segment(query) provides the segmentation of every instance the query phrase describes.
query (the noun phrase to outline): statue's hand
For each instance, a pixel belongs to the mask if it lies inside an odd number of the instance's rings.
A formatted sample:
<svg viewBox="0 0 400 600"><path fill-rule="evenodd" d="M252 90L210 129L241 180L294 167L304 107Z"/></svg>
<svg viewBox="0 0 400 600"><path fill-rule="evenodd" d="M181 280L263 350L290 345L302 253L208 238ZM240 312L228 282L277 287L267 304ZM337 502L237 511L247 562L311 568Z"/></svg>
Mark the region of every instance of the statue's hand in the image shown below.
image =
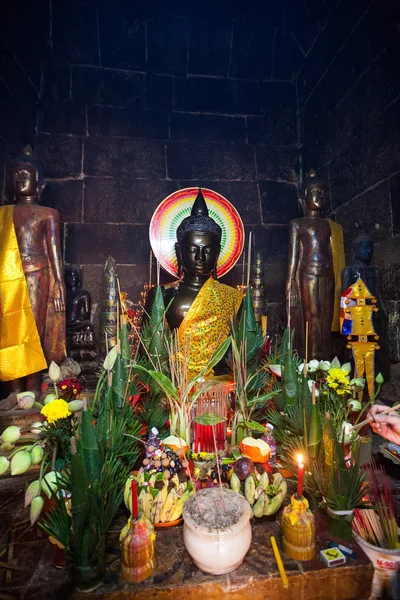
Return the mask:
<svg viewBox="0 0 400 600"><path fill-rule="evenodd" d="M62 283L58 281L56 281L53 287L52 293L52 297L54 304L54 308L56 312L60 312L65 311L65 304L64 287Z"/></svg>
<svg viewBox="0 0 400 600"><path fill-rule="evenodd" d="M290 308L294 308L298 306L299 304L299 296L298 294L296 282L294 280L290 280L287 282L286 289L286 296L288 303L290 298Z"/></svg>

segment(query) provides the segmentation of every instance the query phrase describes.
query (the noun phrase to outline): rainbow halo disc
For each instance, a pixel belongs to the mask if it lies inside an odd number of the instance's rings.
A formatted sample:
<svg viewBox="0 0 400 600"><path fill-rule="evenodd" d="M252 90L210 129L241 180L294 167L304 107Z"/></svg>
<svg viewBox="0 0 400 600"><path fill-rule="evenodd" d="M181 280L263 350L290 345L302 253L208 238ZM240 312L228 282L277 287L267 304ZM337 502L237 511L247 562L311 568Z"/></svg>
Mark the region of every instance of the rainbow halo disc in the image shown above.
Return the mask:
<svg viewBox="0 0 400 600"><path fill-rule="evenodd" d="M167 272L176 277L178 273L178 267L175 250L176 236L177 229L183 219L189 216L194 202L198 193L199 187L192 187L179 190L171 194L160 203L152 216L149 233L151 247L156 258ZM214 191L206 188L201 188L209 212L209 216L219 224L222 230L221 249L217 266L218 277L225 275L237 262L242 252L244 244L244 226L237 210L226 198Z"/></svg>

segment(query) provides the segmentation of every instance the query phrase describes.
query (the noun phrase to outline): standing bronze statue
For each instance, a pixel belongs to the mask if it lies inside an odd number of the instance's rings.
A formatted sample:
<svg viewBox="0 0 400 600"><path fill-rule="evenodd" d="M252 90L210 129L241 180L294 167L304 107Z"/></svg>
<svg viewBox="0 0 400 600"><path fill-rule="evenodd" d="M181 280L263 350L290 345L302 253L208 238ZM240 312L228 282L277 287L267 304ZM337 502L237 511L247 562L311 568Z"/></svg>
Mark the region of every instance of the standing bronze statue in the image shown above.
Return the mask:
<svg viewBox="0 0 400 600"><path fill-rule="evenodd" d="M361 233L353 240L353 254L354 264L343 269L342 274L342 289L346 290L360 278L362 279L371 293L376 299L376 305L379 311L373 312L373 323L374 329L379 338L379 349L375 350L375 374L381 372L385 381L388 381L390 377L390 362L388 340L388 316L382 293L382 281L380 269L376 266L371 264L373 256L373 239L368 233Z"/></svg>
<svg viewBox="0 0 400 600"><path fill-rule="evenodd" d="M43 187L31 148L27 147L22 156L13 160L10 166L10 178L15 205L2 206L0 210L0 293L1 302L0 322L0 380L9 382L12 394L26 389L40 394L41 372L53 360L59 362L65 354L65 290L60 245L60 224L59 213L54 209L38 206L39 194Z"/></svg>
<svg viewBox="0 0 400 600"><path fill-rule="evenodd" d="M301 357L305 357L305 324L308 323L308 358L330 360L332 351L331 330L339 330L340 274L344 264L343 240L341 226L322 216L325 202L325 184L317 178L315 171L310 171L302 187L301 202L305 217L292 220L289 225L289 246L288 275L286 287L287 310L290 315L290 326L295 330L294 339L294 347Z"/></svg>

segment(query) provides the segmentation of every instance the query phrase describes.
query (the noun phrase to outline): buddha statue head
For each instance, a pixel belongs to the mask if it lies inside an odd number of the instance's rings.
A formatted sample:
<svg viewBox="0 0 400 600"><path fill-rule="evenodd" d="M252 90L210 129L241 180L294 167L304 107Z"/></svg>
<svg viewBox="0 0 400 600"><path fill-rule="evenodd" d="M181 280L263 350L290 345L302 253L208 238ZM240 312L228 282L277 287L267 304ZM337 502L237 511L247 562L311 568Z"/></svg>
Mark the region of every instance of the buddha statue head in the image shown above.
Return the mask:
<svg viewBox="0 0 400 600"><path fill-rule="evenodd" d="M325 185L323 181L317 177L317 173L311 169L308 174L302 185L300 202L304 213L322 213L325 203Z"/></svg>
<svg viewBox="0 0 400 600"><path fill-rule="evenodd" d="M184 219L179 226L177 230L177 241L175 246L178 263L178 274L191 275L201 279L208 277L212 274L216 279L217 275L216 268L221 246L221 240L222 232L221 228L209 215L206 203L200 188L192 208L190 216Z"/></svg>
<svg viewBox="0 0 400 600"><path fill-rule="evenodd" d="M78 265L66 265L64 269L66 288L73 290L81 287L82 283L80 269Z"/></svg>
<svg viewBox="0 0 400 600"><path fill-rule="evenodd" d="M366 265L370 264L372 259L373 253L373 238L369 234L365 232L361 232L354 240L352 245L353 251L354 260L362 263Z"/></svg>
<svg viewBox="0 0 400 600"><path fill-rule="evenodd" d="M28 145L23 150L22 155L16 157L11 161L9 169L10 176L13 195L16 202L23 201L27 198L36 200L43 188L43 183L40 171L34 159L32 147Z"/></svg>

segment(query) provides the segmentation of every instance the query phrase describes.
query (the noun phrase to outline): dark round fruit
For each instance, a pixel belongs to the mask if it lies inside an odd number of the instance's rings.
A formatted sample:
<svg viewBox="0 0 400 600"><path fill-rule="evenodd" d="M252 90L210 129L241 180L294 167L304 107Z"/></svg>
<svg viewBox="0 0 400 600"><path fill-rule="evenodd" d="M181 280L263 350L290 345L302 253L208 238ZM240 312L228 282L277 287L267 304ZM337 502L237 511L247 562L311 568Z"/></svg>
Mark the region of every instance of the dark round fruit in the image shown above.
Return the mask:
<svg viewBox="0 0 400 600"><path fill-rule="evenodd" d="M234 462L234 472L242 482L250 475L254 472L254 464L248 457L243 457Z"/></svg>

